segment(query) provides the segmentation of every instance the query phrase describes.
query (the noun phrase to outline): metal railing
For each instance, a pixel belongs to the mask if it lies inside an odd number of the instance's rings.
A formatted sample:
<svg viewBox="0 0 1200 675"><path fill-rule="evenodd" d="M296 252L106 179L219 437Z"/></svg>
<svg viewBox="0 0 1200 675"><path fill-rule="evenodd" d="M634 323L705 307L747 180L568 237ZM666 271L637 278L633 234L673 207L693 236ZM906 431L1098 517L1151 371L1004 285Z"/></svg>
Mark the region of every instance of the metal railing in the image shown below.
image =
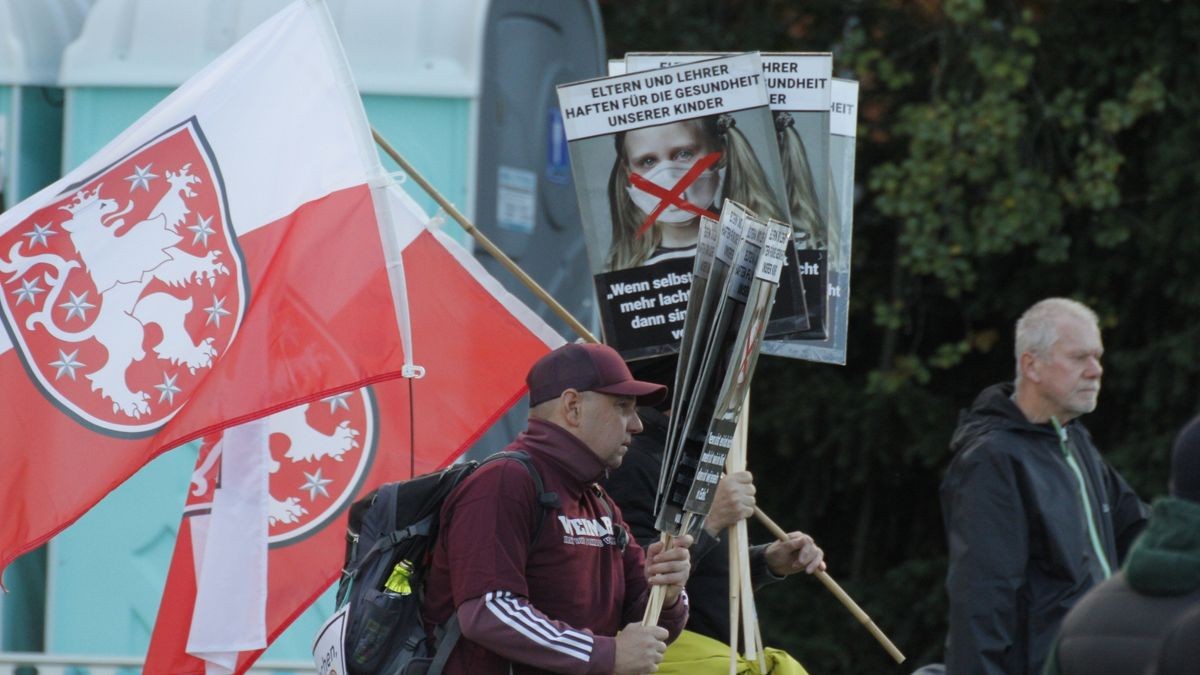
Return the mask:
<svg viewBox="0 0 1200 675"><path fill-rule="evenodd" d="M13 652L0 652L0 675L26 675L32 673L39 675L126 675L132 672L143 672L143 659L135 657L120 657L93 655L67 655ZM248 673L261 675L291 673L298 675L311 675L317 673L311 661L297 660L293 661L258 661Z"/></svg>

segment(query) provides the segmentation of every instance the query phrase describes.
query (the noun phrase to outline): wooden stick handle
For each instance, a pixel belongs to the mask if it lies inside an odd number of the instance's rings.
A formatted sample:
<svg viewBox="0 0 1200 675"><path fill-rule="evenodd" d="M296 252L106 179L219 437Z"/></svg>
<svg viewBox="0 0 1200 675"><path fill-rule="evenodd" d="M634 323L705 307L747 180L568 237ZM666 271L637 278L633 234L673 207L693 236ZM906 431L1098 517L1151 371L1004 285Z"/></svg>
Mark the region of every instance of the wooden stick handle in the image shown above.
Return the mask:
<svg viewBox="0 0 1200 675"><path fill-rule="evenodd" d="M666 587L661 585L651 586L642 622L642 625L647 627L657 625L665 598ZM662 533L661 540L664 550L670 546L672 541L672 536L667 533Z"/></svg>
<svg viewBox="0 0 1200 675"><path fill-rule="evenodd" d="M877 640L897 663L903 663L906 658L849 595L824 571L818 571L815 575L818 579L855 617ZM788 534L756 506L754 513L756 519L781 541L788 541Z"/></svg>
<svg viewBox="0 0 1200 675"><path fill-rule="evenodd" d="M483 248L494 258L502 264L554 312L560 318L587 342L595 343L599 340L576 319L533 279L526 274L523 270L481 232L447 200L410 164L393 147L378 131L372 128L372 134L375 141L386 154L394 160L407 175L411 178L452 218Z"/></svg>
<svg viewBox="0 0 1200 675"><path fill-rule="evenodd" d="M740 660L737 648L740 628L739 620L741 613L741 579L740 574L736 573L739 558L736 544L733 540L736 533L736 528L729 528L727 532L730 540L727 547L728 559L730 633L729 644L730 655L729 662L729 675L737 675L736 671Z"/></svg>

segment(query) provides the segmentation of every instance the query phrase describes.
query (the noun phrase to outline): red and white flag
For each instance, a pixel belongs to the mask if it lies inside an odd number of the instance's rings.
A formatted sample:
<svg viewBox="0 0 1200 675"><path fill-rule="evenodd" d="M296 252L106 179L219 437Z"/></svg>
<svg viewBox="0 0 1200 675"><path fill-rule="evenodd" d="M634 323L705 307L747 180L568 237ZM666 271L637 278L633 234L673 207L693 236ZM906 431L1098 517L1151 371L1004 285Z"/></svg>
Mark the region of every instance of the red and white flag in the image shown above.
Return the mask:
<svg viewBox="0 0 1200 675"><path fill-rule="evenodd" d="M404 365L388 249L382 243L388 211L374 199L388 184L344 56L323 2L300 0L260 26L71 173L0 216L0 397L0 494L4 495L4 517L0 519L0 567L59 532L157 454L205 434L311 400L399 376Z"/></svg>
<svg viewBox="0 0 1200 675"><path fill-rule="evenodd" d="M244 672L268 645L339 576L344 556L347 509L353 500L384 482L408 478L449 464L525 392L524 376L534 360L563 341L450 240L425 229L418 207L396 188L392 202L407 284L414 362L425 371L420 379L391 381L309 403L206 439L198 460L144 670L158 674Z"/></svg>

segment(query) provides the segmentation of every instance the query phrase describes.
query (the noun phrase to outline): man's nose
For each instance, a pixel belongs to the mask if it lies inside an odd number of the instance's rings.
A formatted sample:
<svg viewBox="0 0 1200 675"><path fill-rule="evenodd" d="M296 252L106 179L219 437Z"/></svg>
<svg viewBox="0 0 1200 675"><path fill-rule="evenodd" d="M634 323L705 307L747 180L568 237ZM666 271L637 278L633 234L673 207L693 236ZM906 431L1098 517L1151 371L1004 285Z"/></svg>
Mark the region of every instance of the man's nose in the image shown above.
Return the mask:
<svg viewBox="0 0 1200 675"><path fill-rule="evenodd" d="M1103 368L1100 362L1100 359L1094 357L1089 359L1088 363L1088 367L1085 374L1090 377L1097 378L1101 377L1103 372Z"/></svg>
<svg viewBox="0 0 1200 675"><path fill-rule="evenodd" d="M639 415L635 413L632 417L629 424L628 428L630 432L635 434L641 432L644 427Z"/></svg>

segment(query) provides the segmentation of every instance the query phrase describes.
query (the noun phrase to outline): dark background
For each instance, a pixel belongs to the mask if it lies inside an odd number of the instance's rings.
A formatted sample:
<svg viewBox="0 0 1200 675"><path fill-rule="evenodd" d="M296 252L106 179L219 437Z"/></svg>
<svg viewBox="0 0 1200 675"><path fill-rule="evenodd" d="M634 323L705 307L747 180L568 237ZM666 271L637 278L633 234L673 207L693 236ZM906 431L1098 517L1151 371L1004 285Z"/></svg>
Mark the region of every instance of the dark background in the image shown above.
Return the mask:
<svg viewBox="0 0 1200 675"><path fill-rule="evenodd" d="M764 640L793 652L812 673L907 673L924 663L940 660L945 627L945 546L936 490L950 457L947 445L959 412L984 386L1013 376L1012 330L1019 313L1038 299L1057 294L1084 301L1099 313L1106 347L1104 385L1097 411L1084 419L1104 453L1147 501L1165 493L1170 447L1175 432L1200 409L1200 226L1200 161L1200 56L1200 4L1167 0L1084 2L985 2L981 0L882 2L707 0L642 2L601 0L609 57L632 51L833 51L835 75L861 81L848 364L844 368L763 356L753 384L750 458L763 510L784 527L811 532L826 551L830 572L910 659L898 667L841 605L814 579L793 579L758 596Z"/></svg>

